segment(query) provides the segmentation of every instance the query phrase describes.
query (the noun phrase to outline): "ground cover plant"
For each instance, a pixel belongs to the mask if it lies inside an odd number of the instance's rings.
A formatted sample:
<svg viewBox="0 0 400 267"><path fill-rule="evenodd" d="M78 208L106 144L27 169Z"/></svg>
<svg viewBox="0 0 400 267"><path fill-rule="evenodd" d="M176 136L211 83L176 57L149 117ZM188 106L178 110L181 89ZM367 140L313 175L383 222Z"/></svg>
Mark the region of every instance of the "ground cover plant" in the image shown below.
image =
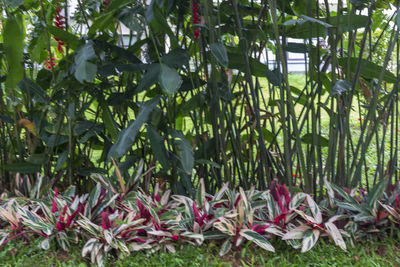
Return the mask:
<svg viewBox="0 0 400 267"><path fill-rule="evenodd" d="M344 249L372 236L397 238L400 220L399 193L399 67L399 2L394 0L321 1L317 0L256 1L168 0L137 1L131 0L2 0L0 6L0 246L36 238L45 251L54 246L65 252L78 243L82 244L82 256L102 266L108 253L115 258L124 258L141 250L153 252L163 250L174 252L179 244L197 245L216 243L221 257L249 243L271 252L275 251L274 241L306 253L322 239ZM304 72L300 75L290 74L290 57L293 53L303 58Z"/></svg>

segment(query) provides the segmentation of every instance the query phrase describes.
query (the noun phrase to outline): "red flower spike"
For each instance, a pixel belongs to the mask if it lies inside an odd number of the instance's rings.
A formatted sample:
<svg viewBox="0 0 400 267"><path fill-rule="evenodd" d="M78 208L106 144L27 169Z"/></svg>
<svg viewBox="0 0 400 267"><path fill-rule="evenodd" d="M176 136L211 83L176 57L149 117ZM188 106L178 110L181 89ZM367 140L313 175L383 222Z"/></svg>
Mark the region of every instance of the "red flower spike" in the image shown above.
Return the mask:
<svg viewBox="0 0 400 267"><path fill-rule="evenodd" d="M199 4L197 2L193 2L192 6L192 10L193 24L198 24L200 23L199 10ZM197 26L195 29L194 27L194 36L196 40L200 37L200 30Z"/></svg>
<svg viewBox="0 0 400 267"><path fill-rule="evenodd" d="M65 27L65 23L64 16L63 16L60 14L62 10L59 4L58 7L56 9L56 13L54 21L54 25L58 28L60 29L64 29ZM63 53L63 46L66 44L62 42L58 39L59 38L54 37L58 44L57 49L59 53Z"/></svg>
<svg viewBox="0 0 400 267"><path fill-rule="evenodd" d="M395 208L398 209L399 207L399 196L400 195L396 194L395 201Z"/></svg>

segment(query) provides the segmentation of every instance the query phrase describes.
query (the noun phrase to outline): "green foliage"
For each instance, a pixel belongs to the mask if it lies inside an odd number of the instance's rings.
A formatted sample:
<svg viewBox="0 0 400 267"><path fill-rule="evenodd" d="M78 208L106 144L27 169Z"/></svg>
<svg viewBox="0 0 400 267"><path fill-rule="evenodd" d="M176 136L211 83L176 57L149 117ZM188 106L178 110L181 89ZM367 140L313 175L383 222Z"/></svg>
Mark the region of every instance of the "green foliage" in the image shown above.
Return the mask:
<svg viewBox="0 0 400 267"><path fill-rule="evenodd" d="M128 190L127 183L137 170L143 168L143 173L131 186L150 192L159 181L176 194L193 197L202 177L207 193L219 192L227 181L234 188L265 190L274 178L287 185L290 192L301 190L322 199L324 181L339 186L365 187L368 191L383 180L393 181L399 178L398 153L399 124L397 79L398 17L392 11L388 1L350 1L347 6L327 7L320 1L287 1L283 3L273 0L256 3L246 1L234 2L152 1L148 4L124 0L107 2L88 0L73 10L67 7L70 1L4 1L0 53L0 177L2 193L24 193L41 178L48 188L56 186L65 189L73 185L80 194L87 193L98 185L89 176L96 173L108 175L110 185ZM290 74L290 53L304 56L304 73L300 83ZM312 246L320 233L309 230L304 236L304 251ZM246 232L246 237L263 242ZM67 20L64 12L72 13ZM332 235L337 231L330 225Z"/></svg>

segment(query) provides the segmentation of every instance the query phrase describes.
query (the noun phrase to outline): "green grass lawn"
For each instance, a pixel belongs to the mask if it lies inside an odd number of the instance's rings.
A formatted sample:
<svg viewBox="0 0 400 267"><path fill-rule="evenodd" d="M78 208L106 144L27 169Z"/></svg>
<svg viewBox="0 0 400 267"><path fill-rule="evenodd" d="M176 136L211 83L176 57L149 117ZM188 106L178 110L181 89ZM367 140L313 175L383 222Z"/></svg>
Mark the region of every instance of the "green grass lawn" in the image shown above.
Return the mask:
<svg viewBox="0 0 400 267"><path fill-rule="evenodd" d="M244 266L359 266L367 267L372 266L400 266L400 241L393 239L387 239L379 241L371 241L357 244L355 248L350 248L345 252L332 244L321 241L309 252L303 254L281 242L273 242L277 252L273 253L256 248L250 244L246 246L241 250L234 251L223 257L218 257L219 245L211 244L200 247L194 247L186 244L177 249L176 253L157 252L153 254L142 252L137 252L124 259L115 259L110 255L106 266L118 266L122 267L129 266ZM92 266L86 259L82 259L80 255L80 246L75 246L70 252L56 251L54 247L47 251L41 250L33 240L29 245L21 241L7 243L0 251L0 266L77 266L81 267Z"/></svg>

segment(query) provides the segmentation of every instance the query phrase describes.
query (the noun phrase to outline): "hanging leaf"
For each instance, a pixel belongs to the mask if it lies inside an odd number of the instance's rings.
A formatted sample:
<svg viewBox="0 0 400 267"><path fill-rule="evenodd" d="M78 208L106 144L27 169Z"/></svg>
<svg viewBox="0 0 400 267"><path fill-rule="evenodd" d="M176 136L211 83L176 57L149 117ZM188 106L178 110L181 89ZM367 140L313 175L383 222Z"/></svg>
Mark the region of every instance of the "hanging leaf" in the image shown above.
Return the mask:
<svg viewBox="0 0 400 267"><path fill-rule="evenodd" d="M102 116L105 127L110 135L113 141L117 139L118 135L118 129L113 117L108 107L104 101L101 103L102 111Z"/></svg>
<svg viewBox="0 0 400 267"><path fill-rule="evenodd" d="M164 64L162 64L159 76L159 80L163 90L167 95L172 95L177 92L180 87L182 83L182 79L178 73L175 69L171 68Z"/></svg>
<svg viewBox="0 0 400 267"><path fill-rule="evenodd" d="M194 165L194 155L193 150L191 144L187 141L185 137L181 132L176 131L172 130L171 134L177 147L178 147L179 153L179 159L183 170L186 174L191 175Z"/></svg>
<svg viewBox="0 0 400 267"><path fill-rule="evenodd" d="M232 51L234 50L228 52L228 57L229 61L228 66L231 69L236 69L244 73L246 72L246 67L242 54L238 51ZM249 58L250 64L251 73L253 76L260 77L264 77L266 72L268 69L267 65L264 64L253 58Z"/></svg>
<svg viewBox="0 0 400 267"><path fill-rule="evenodd" d="M140 129L144 123L148 121L151 113L158 104L160 99L159 97L156 97L146 102L145 102L138 115L136 119L131 121L128 125L128 127L124 129L120 132L116 141L111 147L108 153L107 160L108 162L111 158L117 159L125 155L127 151L131 148L135 141Z"/></svg>
<svg viewBox="0 0 400 267"><path fill-rule="evenodd" d="M223 44L219 43L213 43L210 45L211 51L212 53L217 60L223 67L227 68L228 66L229 61L226 47Z"/></svg>
<svg viewBox="0 0 400 267"><path fill-rule="evenodd" d="M313 144L313 138L314 138L312 133L308 133L304 135L303 135L301 139L302 142L306 144ZM326 138L320 135L317 135L318 145L318 146L325 147L329 146L329 140Z"/></svg>
<svg viewBox="0 0 400 267"><path fill-rule="evenodd" d="M368 204L370 208L373 208L377 204L376 202L381 199L382 196L385 190L386 186L388 182L388 179L383 179L372 188L369 193L365 196L366 204Z"/></svg>
<svg viewBox="0 0 400 267"><path fill-rule="evenodd" d="M280 86L282 84L284 77L283 75L277 67L276 69L272 70L267 70L266 72L266 76L268 80L272 85L276 86Z"/></svg>
<svg viewBox="0 0 400 267"><path fill-rule="evenodd" d="M30 79L27 78L22 80L18 83L18 86L21 90L23 92L26 94L30 93L29 94L30 96L37 101L41 103L46 103L49 97L48 96L46 92L37 84Z"/></svg>
<svg viewBox="0 0 400 267"><path fill-rule="evenodd" d="M95 52L93 47L93 43L92 41L88 41L87 43L79 48L75 56L75 63L74 63L76 67L74 75L77 80L82 83L87 82L93 82L95 77L97 73L97 65L94 64L88 61L96 58Z"/></svg>
<svg viewBox="0 0 400 267"><path fill-rule="evenodd" d="M161 61L165 64L172 68L178 68L183 66L184 65L188 66L190 58L188 52L182 49L178 48L171 51L167 54L161 57Z"/></svg>
<svg viewBox="0 0 400 267"><path fill-rule="evenodd" d="M75 49L79 46L81 42L79 41L78 37L73 34L69 32L51 25L48 25L48 31L58 39L67 44L70 48Z"/></svg>
<svg viewBox="0 0 400 267"><path fill-rule="evenodd" d="M157 159L165 170L166 170L170 169L170 165L168 155L162 138L152 126L147 126L147 135L150 141L151 147L154 154Z"/></svg>
<svg viewBox="0 0 400 267"><path fill-rule="evenodd" d="M143 8L140 6L135 6L137 7L123 9L117 16L118 19L128 28L132 31L139 32L143 31L145 25L143 16L142 18L140 14L142 12Z"/></svg>
<svg viewBox="0 0 400 267"><path fill-rule="evenodd" d="M26 0L6 0L5 3L8 8L16 8L23 4Z"/></svg>
<svg viewBox="0 0 400 267"><path fill-rule="evenodd" d="M396 80L396 76L385 68L365 59L361 59L361 76L366 79L379 79L380 74L383 70L384 71L383 80L389 83L395 83L397 79ZM354 73L356 70L358 60L359 59L355 57L351 57L349 65L350 71ZM338 61L339 65L347 70L347 66L348 58L346 57L338 59Z"/></svg>
<svg viewBox="0 0 400 267"><path fill-rule="evenodd" d="M152 64L149 69L146 73L142 78L135 91L137 93L139 93L143 91L148 89L158 81L160 75L160 71L161 69L159 64Z"/></svg>
<svg viewBox="0 0 400 267"><path fill-rule="evenodd" d="M308 46L306 44L302 43L296 43L290 42L283 46L284 51L295 53L307 53L309 50Z"/></svg>

